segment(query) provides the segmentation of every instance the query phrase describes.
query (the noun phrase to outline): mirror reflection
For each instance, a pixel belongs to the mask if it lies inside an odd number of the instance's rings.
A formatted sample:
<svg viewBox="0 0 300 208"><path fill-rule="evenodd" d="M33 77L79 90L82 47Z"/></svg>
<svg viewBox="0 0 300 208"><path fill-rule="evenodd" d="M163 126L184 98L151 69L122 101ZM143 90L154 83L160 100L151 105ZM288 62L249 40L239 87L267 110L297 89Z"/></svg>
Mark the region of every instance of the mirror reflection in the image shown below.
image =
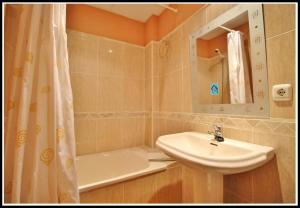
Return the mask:
<svg viewBox="0 0 300 208"><path fill-rule="evenodd" d="M214 30L196 39L197 47L197 65L199 90L198 103L201 104L239 104L254 103L253 95L252 74L250 54L251 54L248 14L246 11L245 13L225 24L219 26Z"/></svg>

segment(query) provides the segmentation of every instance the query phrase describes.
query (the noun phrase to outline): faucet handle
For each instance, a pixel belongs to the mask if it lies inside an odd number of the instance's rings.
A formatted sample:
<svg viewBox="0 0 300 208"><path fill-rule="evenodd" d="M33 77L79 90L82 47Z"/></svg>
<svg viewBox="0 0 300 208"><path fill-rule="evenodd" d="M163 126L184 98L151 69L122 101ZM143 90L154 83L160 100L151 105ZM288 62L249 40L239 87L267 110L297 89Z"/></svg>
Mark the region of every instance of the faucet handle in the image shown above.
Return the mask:
<svg viewBox="0 0 300 208"><path fill-rule="evenodd" d="M222 127L221 125L214 125L215 135L223 137L222 136L223 132Z"/></svg>
<svg viewBox="0 0 300 208"><path fill-rule="evenodd" d="M219 142L225 141L224 140L223 136L222 133L223 135L222 129L222 125L219 125L215 124L213 125L215 138L214 139L218 141Z"/></svg>
<svg viewBox="0 0 300 208"><path fill-rule="evenodd" d="M215 125L217 124L213 125L214 129L214 130L221 131L222 129L221 125Z"/></svg>

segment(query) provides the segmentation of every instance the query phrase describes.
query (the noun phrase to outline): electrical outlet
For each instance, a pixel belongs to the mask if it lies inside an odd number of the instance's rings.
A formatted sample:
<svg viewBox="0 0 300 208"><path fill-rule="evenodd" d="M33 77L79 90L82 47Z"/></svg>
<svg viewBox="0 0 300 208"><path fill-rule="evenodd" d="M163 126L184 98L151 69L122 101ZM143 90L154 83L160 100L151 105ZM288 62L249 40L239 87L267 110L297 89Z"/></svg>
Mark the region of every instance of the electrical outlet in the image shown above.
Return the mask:
<svg viewBox="0 0 300 208"><path fill-rule="evenodd" d="M272 96L274 101L290 101L292 98L292 89L291 84L280 84L278 85L274 85L272 89Z"/></svg>

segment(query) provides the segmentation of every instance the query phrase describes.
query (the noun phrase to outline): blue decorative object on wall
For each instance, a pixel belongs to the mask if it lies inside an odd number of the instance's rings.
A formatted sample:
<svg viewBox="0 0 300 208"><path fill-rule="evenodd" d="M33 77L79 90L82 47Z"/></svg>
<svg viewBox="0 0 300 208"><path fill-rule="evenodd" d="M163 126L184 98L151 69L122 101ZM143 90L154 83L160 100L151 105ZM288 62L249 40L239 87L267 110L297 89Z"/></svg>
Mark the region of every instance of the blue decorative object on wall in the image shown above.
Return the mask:
<svg viewBox="0 0 300 208"><path fill-rule="evenodd" d="M219 93L219 84L217 83L211 83L210 86L210 94L213 95L218 95Z"/></svg>

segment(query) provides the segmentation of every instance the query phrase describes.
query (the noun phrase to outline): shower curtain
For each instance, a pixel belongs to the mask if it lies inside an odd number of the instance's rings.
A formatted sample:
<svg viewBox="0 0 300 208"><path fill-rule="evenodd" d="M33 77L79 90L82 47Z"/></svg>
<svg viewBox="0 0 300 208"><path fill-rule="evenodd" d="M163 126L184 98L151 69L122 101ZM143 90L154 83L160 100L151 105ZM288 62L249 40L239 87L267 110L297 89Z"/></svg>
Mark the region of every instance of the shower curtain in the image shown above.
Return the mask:
<svg viewBox="0 0 300 208"><path fill-rule="evenodd" d="M4 193L6 203L79 203L79 195L77 185L75 163L75 145L74 122L72 103L72 94L70 82L67 48L67 39L65 26L66 18L66 4L33 4L21 5L11 5L18 11L17 24L5 26L10 27L16 27L17 34L13 49L12 63L10 67L5 67L5 71L8 75L8 83L5 97L9 99L5 101L5 133L4 172L5 176ZM4 37L8 42L9 37Z"/></svg>
<svg viewBox="0 0 300 208"><path fill-rule="evenodd" d="M231 104L237 104L252 103L252 97L250 81L249 76L249 72L247 60L245 51L243 35L240 31L234 31L236 32L231 32L227 34L228 56L229 78L230 94L230 98Z"/></svg>

